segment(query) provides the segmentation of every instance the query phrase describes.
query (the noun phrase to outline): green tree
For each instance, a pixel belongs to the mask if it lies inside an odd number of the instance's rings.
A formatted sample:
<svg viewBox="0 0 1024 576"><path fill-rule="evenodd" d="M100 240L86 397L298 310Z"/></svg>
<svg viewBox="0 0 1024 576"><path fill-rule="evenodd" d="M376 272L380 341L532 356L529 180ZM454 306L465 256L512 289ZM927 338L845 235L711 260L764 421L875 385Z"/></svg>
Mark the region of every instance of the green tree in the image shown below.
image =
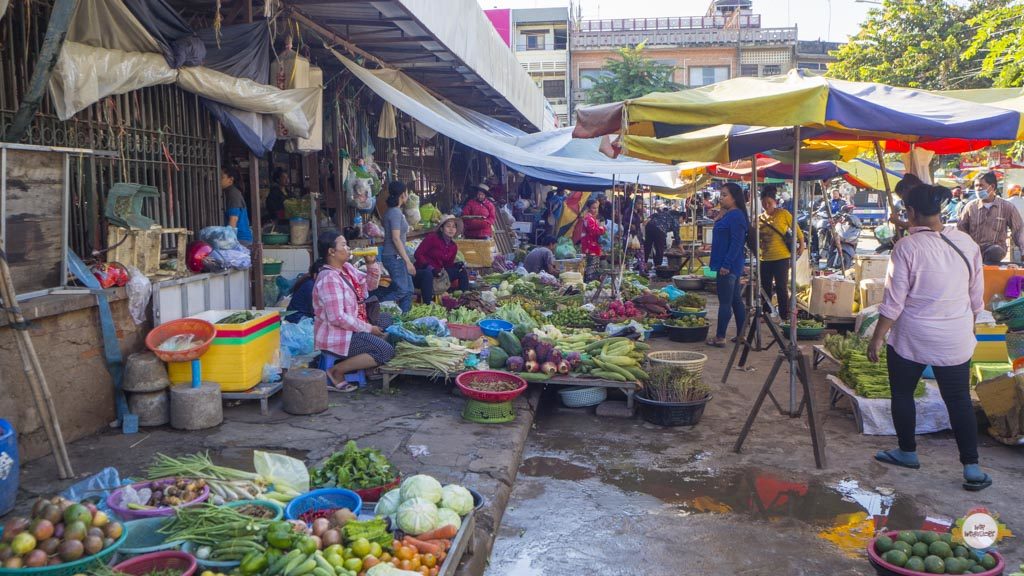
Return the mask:
<svg viewBox="0 0 1024 576"><path fill-rule="evenodd" d="M978 74L981 64L980 56L962 57L976 35L968 21L991 4L993 0L974 0L971 5L964 5L945 0L884 0L881 7L870 10L860 32L833 54L837 61L829 65L827 75L835 78L935 90L989 87L992 81Z"/></svg>
<svg viewBox="0 0 1024 576"><path fill-rule="evenodd" d="M625 47L617 50L619 58L606 59L604 69L608 74L597 79L588 93L588 104L599 104L616 102L645 95L654 92L671 92L679 90L681 86L673 82L672 77L674 67L655 62L644 55L644 42L634 47Z"/></svg>
<svg viewBox="0 0 1024 576"><path fill-rule="evenodd" d="M970 26L977 28L973 41L964 53L964 59L973 60L982 57L980 72L984 77L992 79L996 87L1019 87L1024 85L1024 4L1014 4L994 7L983 11L969 21Z"/></svg>

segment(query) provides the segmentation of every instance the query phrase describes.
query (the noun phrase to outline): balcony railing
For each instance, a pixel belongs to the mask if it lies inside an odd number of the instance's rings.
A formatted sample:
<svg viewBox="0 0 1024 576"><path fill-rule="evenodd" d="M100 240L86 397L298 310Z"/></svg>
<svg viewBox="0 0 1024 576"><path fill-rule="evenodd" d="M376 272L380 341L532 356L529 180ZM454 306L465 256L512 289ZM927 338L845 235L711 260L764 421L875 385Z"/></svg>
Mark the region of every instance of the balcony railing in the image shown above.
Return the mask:
<svg viewBox="0 0 1024 576"><path fill-rule="evenodd" d="M576 32L646 31L655 30L704 29L723 28L731 21L733 17L719 16L698 16L690 17L642 18L584 20L580 22ZM740 28L759 28L761 24L761 18L759 14L740 14L736 20Z"/></svg>
<svg viewBox="0 0 1024 576"><path fill-rule="evenodd" d="M780 28L703 29L622 31L578 32L571 37L572 49L597 49L633 45L646 41L648 46L720 45L725 44L791 44L797 41L797 28L793 27Z"/></svg>
<svg viewBox="0 0 1024 576"><path fill-rule="evenodd" d="M517 44L516 47L516 51L521 52L530 51L530 52L534 51L555 50L562 51L568 48L566 43L547 43L539 45Z"/></svg>

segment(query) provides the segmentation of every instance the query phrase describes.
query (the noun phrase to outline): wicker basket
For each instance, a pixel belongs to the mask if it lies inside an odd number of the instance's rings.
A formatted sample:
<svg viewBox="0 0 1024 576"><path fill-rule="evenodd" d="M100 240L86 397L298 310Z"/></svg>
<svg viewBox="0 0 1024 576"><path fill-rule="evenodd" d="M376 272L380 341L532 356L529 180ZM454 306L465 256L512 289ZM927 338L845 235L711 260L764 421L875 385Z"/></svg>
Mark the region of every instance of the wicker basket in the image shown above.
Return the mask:
<svg viewBox="0 0 1024 576"><path fill-rule="evenodd" d="M674 351L663 351L651 352L646 355L653 368L661 365L685 371L700 376L707 361L707 356L699 352L672 350Z"/></svg>
<svg viewBox="0 0 1024 576"><path fill-rule="evenodd" d="M562 404L569 408L579 408L599 405L607 399L607 389L602 387L573 387L559 391Z"/></svg>

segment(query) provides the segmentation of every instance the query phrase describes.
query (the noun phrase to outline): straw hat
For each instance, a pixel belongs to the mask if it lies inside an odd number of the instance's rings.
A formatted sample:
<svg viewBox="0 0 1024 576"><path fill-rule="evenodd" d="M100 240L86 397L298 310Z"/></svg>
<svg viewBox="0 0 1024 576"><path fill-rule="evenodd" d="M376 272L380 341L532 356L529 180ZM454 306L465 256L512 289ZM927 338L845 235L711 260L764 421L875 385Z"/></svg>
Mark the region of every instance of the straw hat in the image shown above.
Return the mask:
<svg viewBox="0 0 1024 576"><path fill-rule="evenodd" d="M448 221L457 221L456 216L450 214L442 215L436 229L440 231Z"/></svg>
<svg viewBox="0 0 1024 576"><path fill-rule="evenodd" d="M490 187L483 183L479 183L481 184L477 184L476 188L479 190L484 191L485 193L490 191Z"/></svg>

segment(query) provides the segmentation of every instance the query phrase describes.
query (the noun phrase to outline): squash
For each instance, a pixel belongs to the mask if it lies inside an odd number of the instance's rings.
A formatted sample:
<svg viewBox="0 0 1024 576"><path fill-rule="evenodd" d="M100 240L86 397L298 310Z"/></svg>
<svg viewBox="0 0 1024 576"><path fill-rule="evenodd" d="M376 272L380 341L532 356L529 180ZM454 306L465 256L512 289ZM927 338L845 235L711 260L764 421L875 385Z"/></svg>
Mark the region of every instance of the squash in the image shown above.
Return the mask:
<svg viewBox="0 0 1024 576"><path fill-rule="evenodd" d="M500 347L489 348L488 364L491 369L504 369L506 365L509 355Z"/></svg>
<svg viewBox="0 0 1024 576"><path fill-rule="evenodd" d="M502 349L506 352L508 356L518 356L522 355L522 347L519 341L513 333L508 331L501 331L498 335L498 340Z"/></svg>

